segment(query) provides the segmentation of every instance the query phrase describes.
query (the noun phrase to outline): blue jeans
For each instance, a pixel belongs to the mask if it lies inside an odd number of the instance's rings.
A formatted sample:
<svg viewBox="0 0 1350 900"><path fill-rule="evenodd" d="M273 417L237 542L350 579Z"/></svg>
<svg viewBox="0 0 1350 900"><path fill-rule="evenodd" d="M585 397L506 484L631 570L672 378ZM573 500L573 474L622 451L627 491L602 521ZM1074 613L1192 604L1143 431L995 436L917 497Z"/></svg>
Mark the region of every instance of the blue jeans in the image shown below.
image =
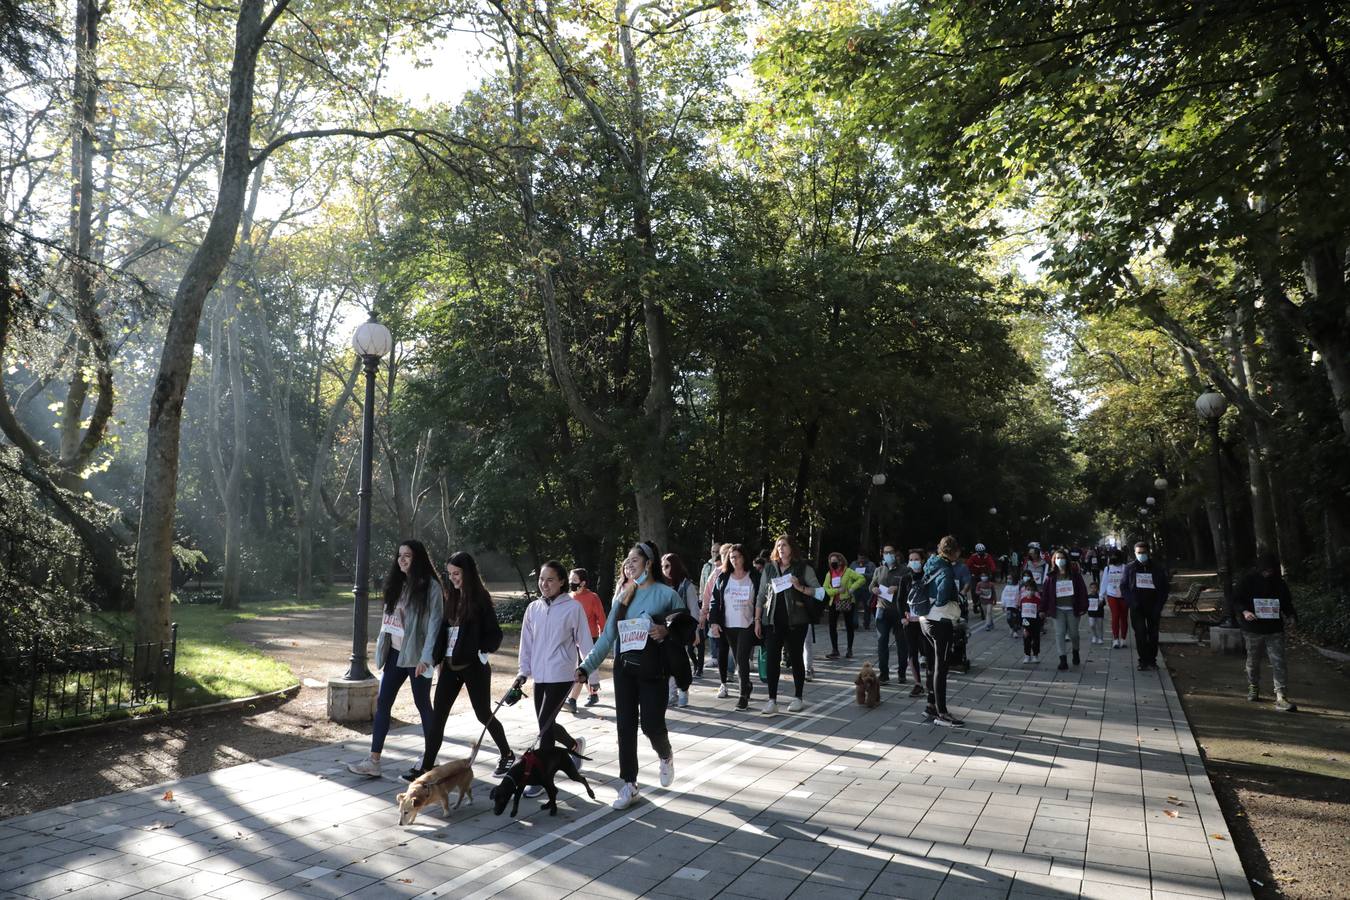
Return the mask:
<svg viewBox="0 0 1350 900"><path fill-rule="evenodd" d="M427 736L429 728L435 721L431 698L432 679L415 676L415 668L405 668L389 664L382 672L376 710L373 723L371 753L381 753L390 725L393 704L405 680L411 678L413 698L421 720L424 740Z"/></svg>
<svg viewBox="0 0 1350 900"><path fill-rule="evenodd" d="M879 605L875 616L878 641L877 649L880 678L890 678L890 643L894 640L897 653L898 671L901 681L904 677L906 656L905 637L901 613L893 606L884 610Z"/></svg>

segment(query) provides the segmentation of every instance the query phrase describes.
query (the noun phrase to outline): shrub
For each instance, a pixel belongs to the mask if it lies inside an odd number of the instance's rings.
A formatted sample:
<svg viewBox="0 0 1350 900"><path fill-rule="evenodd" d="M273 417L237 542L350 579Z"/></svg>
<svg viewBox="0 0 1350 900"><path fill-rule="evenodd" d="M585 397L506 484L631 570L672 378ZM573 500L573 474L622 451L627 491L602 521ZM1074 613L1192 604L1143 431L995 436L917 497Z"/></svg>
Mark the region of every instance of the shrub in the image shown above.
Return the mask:
<svg viewBox="0 0 1350 900"><path fill-rule="evenodd" d="M1336 590L1322 583L1292 583L1291 588L1293 593L1299 629L1318 643L1344 649L1350 649L1350 603Z"/></svg>

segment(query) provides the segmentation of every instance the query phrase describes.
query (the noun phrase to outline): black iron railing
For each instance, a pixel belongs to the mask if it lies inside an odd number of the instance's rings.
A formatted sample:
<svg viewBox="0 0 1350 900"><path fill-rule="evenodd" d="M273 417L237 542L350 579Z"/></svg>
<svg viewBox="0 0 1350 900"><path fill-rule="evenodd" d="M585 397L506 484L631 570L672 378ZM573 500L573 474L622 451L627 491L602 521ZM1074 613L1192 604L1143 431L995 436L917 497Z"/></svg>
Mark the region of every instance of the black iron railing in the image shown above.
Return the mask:
<svg viewBox="0 0 1350 900"><path fill-rule="evenodd" d="M159 705L173 710L177 629L174 623L169 641L74 649L38 646L26 655L0 658L0 738L27 736L53 723L69 725L90 723Z"/></svg>

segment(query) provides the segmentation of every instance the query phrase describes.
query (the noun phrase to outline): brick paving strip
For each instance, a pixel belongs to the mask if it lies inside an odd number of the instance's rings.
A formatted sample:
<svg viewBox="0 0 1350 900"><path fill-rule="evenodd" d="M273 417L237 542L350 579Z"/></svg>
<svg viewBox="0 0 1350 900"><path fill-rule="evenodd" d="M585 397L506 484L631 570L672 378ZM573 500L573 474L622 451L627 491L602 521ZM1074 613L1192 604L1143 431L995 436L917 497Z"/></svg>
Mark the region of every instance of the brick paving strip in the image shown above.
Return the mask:
<svg viewBox="0 0 1350 900"><path fill-rule="evenodd" d="M332 745L0 821L0 899L208 897L226 900L273 898L615 898L657 896L701 898L1109 898L1251 897L1251 892L1167 672L1136 672L1132 651L1086 644L1083 667L1058 673L1049 654L1035 667L1021 665L1021 645L1000 628L971 637L972 672L950 678L950 704L967 726L949 730L922 721L922 700L891 684L878 710L854 705L852 679L864 657L818 665L805 713L768 718L715 699L714 669L691 690L691 707L669 713L678 777L670 791L655 787L655 756L640 735L643 800L622 813L609 808L617 782L616 740L609 701L566 722L569 732L587 737L594 802L573 782L561 780L558 817L539 813L537 801L523 800L518 820L490 814L491 744L480 757L474 802L442 819L439 807L406 829L397 825L395 776L421 754L416 727L393 732L385 749L385 779L358 779L343 768L368 748L354 743ZM469 713L451 718L441 761L462 756L480 728ZM501 715L515 748L527 746L535 733L531 704L521 703Z"/></svg>

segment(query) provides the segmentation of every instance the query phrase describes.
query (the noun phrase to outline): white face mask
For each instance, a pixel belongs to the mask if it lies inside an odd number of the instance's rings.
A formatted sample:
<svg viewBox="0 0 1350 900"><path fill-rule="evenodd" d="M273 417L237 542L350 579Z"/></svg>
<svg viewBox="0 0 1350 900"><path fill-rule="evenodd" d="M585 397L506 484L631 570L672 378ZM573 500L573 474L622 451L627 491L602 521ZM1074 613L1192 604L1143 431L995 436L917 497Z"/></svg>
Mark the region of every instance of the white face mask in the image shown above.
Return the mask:
<svg viewBox="0 0 1350 900"><path fill-rule="evenodd" d="M921 570L922 564L919 560L912 560L907 564L912 571L917 572Z"/></svg>

